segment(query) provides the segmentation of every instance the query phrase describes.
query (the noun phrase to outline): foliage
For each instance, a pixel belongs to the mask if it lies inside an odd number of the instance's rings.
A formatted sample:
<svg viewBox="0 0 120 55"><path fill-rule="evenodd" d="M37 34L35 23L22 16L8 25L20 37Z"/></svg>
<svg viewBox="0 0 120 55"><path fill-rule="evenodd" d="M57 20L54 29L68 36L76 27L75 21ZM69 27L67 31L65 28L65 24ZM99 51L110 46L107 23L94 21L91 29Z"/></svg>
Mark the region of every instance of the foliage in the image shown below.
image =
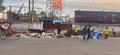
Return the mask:
<svg viewBox="0 0 120 55"><path fill-rule="evenodd" d="M70 20L69 20L65 23L69 24L73 24L74 23Z"/></svg>
<svg viewBox="0 0 120 55"><path fill-rule="evenodd" d="M5 9L5 8L2 4L0 7L0 12L4 11Z"/></svg>
<svg viewBox="0 0 120 55"><path fill-rule="evenodd" d="M38 21L38 17L39 18L36 12L36 10L31 10L30 13L30 18L31 22L35 22ZM27 18L29 16L29 12L24 15L27 15Z"/></svg>
<svg viewBox="0 0 120 55"><path fill-rule="evenodd" d="M8 11L7 10L7 15L8 19L12 19L13 18L13 14L16 12Z"/></svg>
<svg viewBox="0 0 120 55"><path fill-rule="evenodd" d="M45 18L46 16L46 12L44 11L42 11L40 12L41 18Z"/></svg>
<svg viewBox="0 0 120 55"><path fill-rule="evenodd" d="M34 19L38 18L38 16L35 10L32 10L30 13L33 19L34 17Z"/></svg>
<svg viewBox="0 0 120 55"><path fill-rule="evenodd" d="M5 10L5 6L3 5L2 4L4 0L0 0L0 12L1 12Z"/></svg>

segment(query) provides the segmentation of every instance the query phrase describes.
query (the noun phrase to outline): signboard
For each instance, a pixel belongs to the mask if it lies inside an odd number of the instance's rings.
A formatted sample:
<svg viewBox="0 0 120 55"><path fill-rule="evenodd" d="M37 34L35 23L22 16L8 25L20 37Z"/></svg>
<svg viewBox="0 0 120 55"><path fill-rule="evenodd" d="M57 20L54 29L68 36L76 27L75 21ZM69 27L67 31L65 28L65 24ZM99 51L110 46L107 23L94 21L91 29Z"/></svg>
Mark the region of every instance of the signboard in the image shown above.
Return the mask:
<svg viewBox="0 0 120 55"><path fill-rule="evenodd" d="M43 29L56 29L61 28L62 29L70 27L72 27L72 25L70 24L43 24Z"/></svg>
<svg viewBox="0 0 120 55"><path fill-rule="evenodd" d="M120 22L120 12L111 12L97 11L75 11L75 20L74 18L75 23L94 23L107 24L115 24L115 23L119 24Z"/></svg>

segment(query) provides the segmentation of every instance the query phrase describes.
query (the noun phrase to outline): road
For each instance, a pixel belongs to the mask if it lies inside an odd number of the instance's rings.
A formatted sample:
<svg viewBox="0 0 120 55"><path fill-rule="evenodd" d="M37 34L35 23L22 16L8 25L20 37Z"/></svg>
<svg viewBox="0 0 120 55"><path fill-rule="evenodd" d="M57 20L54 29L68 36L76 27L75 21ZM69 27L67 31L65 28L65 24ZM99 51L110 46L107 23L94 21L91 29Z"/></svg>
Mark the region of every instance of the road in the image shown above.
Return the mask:
<svg viewBox="0 0 120 55"><path fill-rule="evenodd" d="M26 39L18 39L20 40L9 39L5 40L1 39L0 42L0 55L120 55L120 41L119 37L117 40L117 38L113 38L106 40L100 39L102 40L90 40L86 41L81 39L52 39L44 38L46 39L40 38L42 39L35 39L30 38Z"/></svg>

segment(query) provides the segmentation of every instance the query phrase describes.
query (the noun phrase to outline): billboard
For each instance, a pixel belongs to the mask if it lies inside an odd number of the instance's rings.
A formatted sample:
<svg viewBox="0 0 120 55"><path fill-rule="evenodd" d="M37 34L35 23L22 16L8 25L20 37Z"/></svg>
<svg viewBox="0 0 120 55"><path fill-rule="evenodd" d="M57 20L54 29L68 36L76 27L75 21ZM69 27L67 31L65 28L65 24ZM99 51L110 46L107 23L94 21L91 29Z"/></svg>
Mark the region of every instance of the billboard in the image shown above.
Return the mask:
<svg viewBox="0 0 120 55"><path fill-rule="evenodd" d="M94 23L107 24L120 24L120 12L112 12L98 11L75 11L75 18L74 19L75 23Z"/></svg>
<svg viewBox="0 0 120 55"><path fill-rule="evenodd" d="M53 7L54 9L58 9L58 10L62 11L62 0L53 0Z"/></svg>

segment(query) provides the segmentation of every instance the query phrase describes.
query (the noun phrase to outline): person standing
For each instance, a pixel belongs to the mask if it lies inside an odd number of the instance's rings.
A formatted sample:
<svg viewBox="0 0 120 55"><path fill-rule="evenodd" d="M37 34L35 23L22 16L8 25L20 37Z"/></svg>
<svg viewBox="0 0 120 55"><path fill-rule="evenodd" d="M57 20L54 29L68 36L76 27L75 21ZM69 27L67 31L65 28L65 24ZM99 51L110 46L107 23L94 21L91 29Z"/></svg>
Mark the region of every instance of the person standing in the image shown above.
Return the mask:
<svg viewBox="0 0 120 55"><path fill-rule="evenodd" d="M71 37L72 32L72 28L68 26L67 31L68 38L69 37Z"/></svg>
<svg viewBox="0 0 120 55"><path fill-rule="evenodd" d="M12 36L13 32L13 28L12 23L9 23L8 27L8 31L10 38Z"/></svg>
<svg viewBox="0 0 120 55"><path fill-rule="evenodd" d="M76 25L74 29L73 32L74 30L74 35L73 39L76 38L78 38L78 34L79 30L77 26Z"/></svg>
<svg viewBox="0 0 120 55"><path fill-rule="evenodd" d="M57 34L60 35L61 34L61 30L60 26L57 30Z"/></svg>
<svg viewBox="0 0 120 55"><path fill-rule="evenodd" d="M87 36L88 34L87 39L87 40L90 39L91 33L90 27L92 26L89 26L87 30Z"/></svg>
<svg viewBox="0 0 120 55"><path fill-rule="evenodd" d="M116 34L114 29L112 29L112 34L114 38Z"/></svg>
<svg viewBox="0 0 120 55"><path fill-rule="evenodd" d="M94 35L95 29L94 27L91 31L91 34L90 39L92 39Z"/></svg>
<svg viewBox="0 0 120 55"><path fill-rule="evenodd" d="M86 40L87 30L87 25L85 25L85 27L83 29L83 39Z"/></svg>
<svg viewBox="0 0 120 55"><path fill-rule="evenodd" d="M2 28L2 34L7 35L8 33L8 25L10 25L6 22L3 22L5 23L1 26Z"/></svg>
<svg viewBox="0 0 120 55"><path fill-rule="evenodd" d="M109 31L109 29L107 27L104 31L104 35L105 35L104 39L108 39Z"/></svg>

